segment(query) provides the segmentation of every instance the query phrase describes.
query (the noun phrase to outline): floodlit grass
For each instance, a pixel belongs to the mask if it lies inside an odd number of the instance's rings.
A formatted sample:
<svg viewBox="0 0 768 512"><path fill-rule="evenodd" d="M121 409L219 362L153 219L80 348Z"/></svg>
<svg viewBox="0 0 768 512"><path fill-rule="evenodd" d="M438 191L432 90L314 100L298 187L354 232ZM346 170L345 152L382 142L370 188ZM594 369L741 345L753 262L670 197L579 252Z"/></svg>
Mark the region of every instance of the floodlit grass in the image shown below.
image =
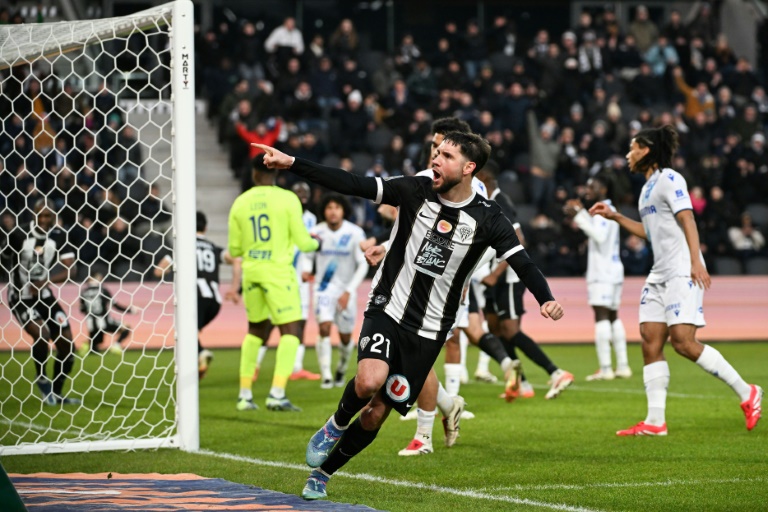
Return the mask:
<svg viewBox="0 0 768 512"><path fill-rule="evenodd" d="M556 400L544 401L547 375L524 359L524 367L537 390L537 397L508 404L498 398L503 386L474 383L462 386L462 393L477 418L462 422L461 436L455 448L445 449L439 417L435 427L435 454L405 458L397 455L415 432L416 424L390 417L375 442L334 477L329 484L330 500L395 511L458 510L502 511L538 509L622 511L759 510L768 505L768 425L765 420L752 432L746 431L738 399L727 386L667 349L672 373L667 413L669 436L665 438L617 438L614 432L645 418L640 346L630 345L630 361L636 376L629 380L587 383L583 379L597 367L594 346L545 346L553 360L578 376L575 384ZM271 350L254 391L260 411L235 411L238 382L239 351L220 350L200 388L202 454L169 450L117 453L113 452L3 457L2 463L10 473L56 472L191 473L297 494L301 492L308 470L303 462L307 440L335 408L342 390L320 390L318 382L290 382L287 396L305 410L301 413L272 413L263 407L275 358ZM86 360L87 372L76 376L75 387L80 392L92 381L101 387L116 368L115 379L131 378L127 387L139 408L149 399L162 400L157 393L139 392L135 387L169 380L170 375L151 376L144 370L156 360L129 353L127 357L137 365L130 376L108 355L103 368L99 370L96 357ZM24 421L43 425L49 410L25 398L31 387L18 379L21 368L29 380L32 364L9 362L9 353L1 353L0 404L5 419L12 410L35 408L46 415L24 413ZM715 345L748 381L768 385L768 343L731 343ZM90 418L106 421L97 407L95 413L74 414L74 422L85 432L104 432L109 424L89 424ZM111 384L104 395L120 415L133 417L118 395L121 385ZM56 436L67 437L67 417L55 417ZM307 350L307 368L317 370L314 352ZM85 394L87 407L92 398L101 399L102 393L92 390ZM23 436L26 426L0 424ZM469 366L472 373L478 351L470 349ZM15 437L3 437L7 445Z"/></svg>

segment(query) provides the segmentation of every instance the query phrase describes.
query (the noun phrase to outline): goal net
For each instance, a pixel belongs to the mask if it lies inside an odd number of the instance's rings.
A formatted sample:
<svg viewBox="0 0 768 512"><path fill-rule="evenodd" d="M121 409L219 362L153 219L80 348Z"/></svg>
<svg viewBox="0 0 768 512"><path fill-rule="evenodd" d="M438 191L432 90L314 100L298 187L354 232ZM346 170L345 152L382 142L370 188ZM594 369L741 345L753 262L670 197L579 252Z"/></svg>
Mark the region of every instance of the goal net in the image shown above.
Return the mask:
<svg viewBox="0 0 768 512"><path fill-rule="evenodd" d="M199 449L196 319L193 9L191 0L179 0L128 16L106 19L0 26L0 455L170 447L192 450ZM172 272L158 277L155 266L168 255L173 260Z"/></svg>

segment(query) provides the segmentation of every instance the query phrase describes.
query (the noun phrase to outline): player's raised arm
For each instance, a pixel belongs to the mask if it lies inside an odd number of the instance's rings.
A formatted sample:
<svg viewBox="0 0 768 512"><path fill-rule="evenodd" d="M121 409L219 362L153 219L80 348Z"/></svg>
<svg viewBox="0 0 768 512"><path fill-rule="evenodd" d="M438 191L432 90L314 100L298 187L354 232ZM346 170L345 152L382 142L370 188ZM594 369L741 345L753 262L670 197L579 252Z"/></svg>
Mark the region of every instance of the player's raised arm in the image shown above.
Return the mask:
<svg viewBox="0 0 768 512"><path fill-rule="evenodd" d="M324 166L301 158L296 158L269 146L255 143L252 145L264 151L264 164L271 169L286 169L308 180L323 186L331 190L347 195L352 195L379 202L383 193L383 184L381 178L365 177L358 176L348 172L343 169Z"/></svg>

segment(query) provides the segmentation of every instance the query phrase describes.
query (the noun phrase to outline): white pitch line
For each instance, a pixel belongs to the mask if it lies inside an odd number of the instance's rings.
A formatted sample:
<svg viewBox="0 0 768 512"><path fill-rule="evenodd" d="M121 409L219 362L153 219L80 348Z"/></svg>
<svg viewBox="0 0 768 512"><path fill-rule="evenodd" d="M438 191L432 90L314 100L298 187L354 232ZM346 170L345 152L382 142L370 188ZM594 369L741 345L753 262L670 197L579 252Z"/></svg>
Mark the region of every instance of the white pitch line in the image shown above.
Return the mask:
<svg viewBox="0 0 768 512"><path fill-rule="evenodd" d="M599 510L559 503L553 503L507 496L497 496L474 490L466 490L431 484L392 479L361 473L338 472L334 475L370 482L374 482L401 487L420 489L476 499L481 499L555 510L573 512L600 512ZM256 465L288 469L299 470L306 473L309 469L306 465L278 462L201 449L195 453L224 459L250 463Z"/></svg>
<svg viewBox="0 0 768 512"><path fill-rule="evenodd" d="M504 486L480 489L482 491L498 492L511 491L563 490L582 490L594 488L622 488L645 487L659 487L720 484L745 483L755 483L768 481L768 478L753 477L753 478L709 479L681 480L676 480L670 479L661 481L649 482L614 482L583 484L540 484L524 485Z"/></svg>

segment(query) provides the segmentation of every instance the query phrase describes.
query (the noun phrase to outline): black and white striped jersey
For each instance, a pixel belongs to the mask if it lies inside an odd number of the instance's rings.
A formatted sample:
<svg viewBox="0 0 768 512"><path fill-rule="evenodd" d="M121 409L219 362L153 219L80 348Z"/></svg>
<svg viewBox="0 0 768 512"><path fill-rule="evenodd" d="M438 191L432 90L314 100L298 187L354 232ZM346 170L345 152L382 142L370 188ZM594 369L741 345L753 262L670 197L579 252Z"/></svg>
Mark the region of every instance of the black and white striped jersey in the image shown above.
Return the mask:
<svg viewBox="0 0 768 512"><path fill-rule="evenodd" d="M390 239L390 247L373 280L368 309L381 309L406 329L426 338L444 341L455 322L463 288L467 283L486 249L491 246L499 259L505 259L517 272L541 304L553 299L546 280L520 244L512 225L495 202L482 198L475 193L463 203L450 203L439 197L432 187L432 179L425 177L398 177L386 179L356 176L343 170L326 167L297 157L290 170L307 179L341 193L355 195L398 207L399 211Z"/></svg>
<svg viewBox="0 0 768 512"><path fill-rule="evenodd" d="M381 192L377 202L399 206L399 213L390 239L391 244L388 252L373 280L369 308L380 308L407 329L421 336L433 339L444 339L454 324L462 293L482 255L490 245L499 257L505 259L523 249L509 220L505 218L498 205L476 194L462 203L450 203L439 197L432 189L432 179L426 178L380 180Z"/></svg>
<svg viewBox="0 0 768 512"><path fill-rule="evenodd" d="M214 299L219 303L223 302L219 289L219 281L220 267L222 261L223 248L216 245L203 236L198 234L196 242L198 299Z"/></svg>
<svg viewBox="0 0 768 512"><path fill-rule="evenodd" d="M76 257L76 250L68 241L65 232L57 226L53 227L47 232L41 231L33 221L27 229L18 226L9 233L0 237L0 252L2 256L2 264L9 271L11 278L11 285L9 293L13 298L28 299L38 296L28 287L31 281L47 281L50 271L61 261ZM40 297L51 296L50 288L46 285L45 289L40 293Z"/></svg>
<svg viewBox="0 0 768 512"><path fill-rule="evenodd" d="M198 303L202 298L208 300L212 299L221 304L222 298L219 289L219 284L220 266L223 261L223 255L224 249L210 241L202 235L198 234L196 241L197 275ZM170 252L163 255L160 260L166 259L169 263L173 263L173 258Z"/></svg>

